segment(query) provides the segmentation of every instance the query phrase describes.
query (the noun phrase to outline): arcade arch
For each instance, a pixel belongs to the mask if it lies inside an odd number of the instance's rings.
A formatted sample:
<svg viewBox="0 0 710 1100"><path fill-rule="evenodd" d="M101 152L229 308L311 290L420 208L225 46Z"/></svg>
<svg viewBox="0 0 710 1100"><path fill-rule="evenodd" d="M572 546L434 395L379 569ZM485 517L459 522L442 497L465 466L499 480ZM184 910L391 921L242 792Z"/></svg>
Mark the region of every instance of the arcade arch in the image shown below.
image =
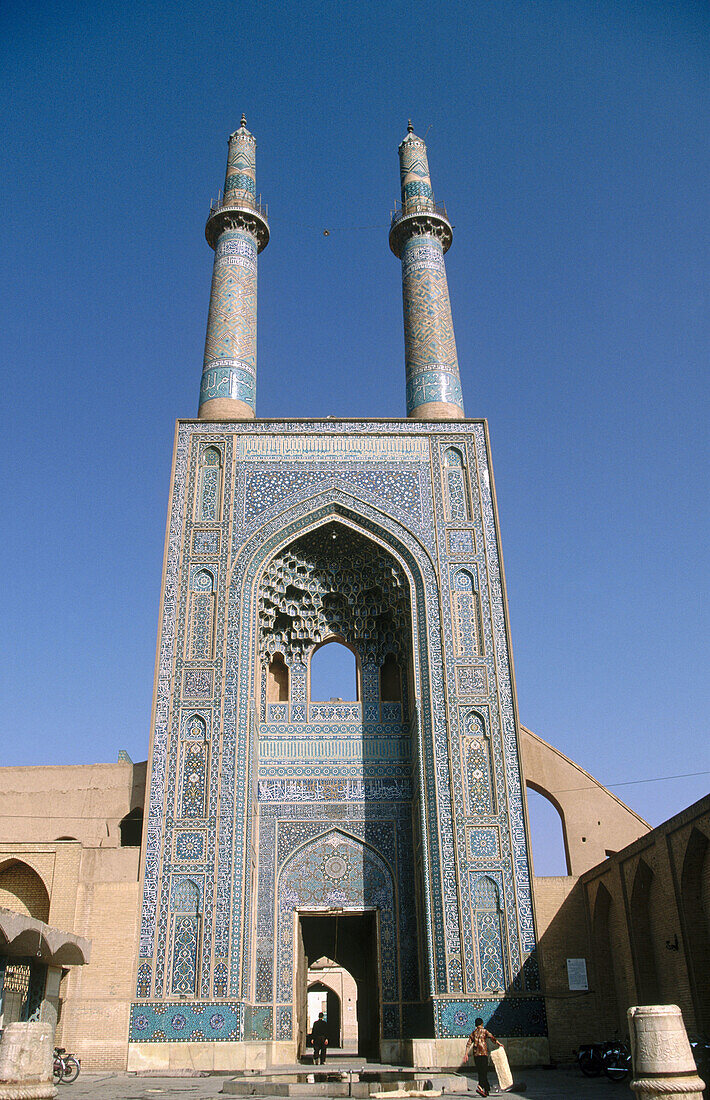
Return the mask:
<svg viewBox="0 0 710 1100"><path fill-rule="evenodd" d="M38 872L22 861L14 859L0 865L0 907L22 915L34 918L46 923L49 919L50 898L46 887Z"/></svg>
<svg viewBox="0 0 710 1100"><path fill-rule="evenodd" d="M705 1034L710 1033L710 984L707 979L710 972L710 839L695 826L689 836L682 867L680 886L687 944L687 956L691 965L691 982L694 988L694 997L699 1030Z"/></svg>

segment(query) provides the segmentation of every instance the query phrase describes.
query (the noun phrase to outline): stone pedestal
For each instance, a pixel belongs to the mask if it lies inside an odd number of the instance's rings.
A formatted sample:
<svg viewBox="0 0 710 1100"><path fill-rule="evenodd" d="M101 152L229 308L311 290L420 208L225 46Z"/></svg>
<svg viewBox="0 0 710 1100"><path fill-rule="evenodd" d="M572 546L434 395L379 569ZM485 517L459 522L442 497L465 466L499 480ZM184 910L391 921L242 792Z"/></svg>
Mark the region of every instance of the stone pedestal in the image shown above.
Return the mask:
<svg viewBox="0 0 710 1100"><path fill-rule="evenodd" d="M653 1100L657 1097L677 1097L686 1100L702 1100L704 1083L698 1076L679 1007L674 1005L632 1006L628 1011L628 1017L633 1065L633 1074L630 1086L640 1100Z"/></svg>
<svg viewBox="0 0 710 1100"><path fill-rule="evenodd" d="M8 1023L0 1041L0 1100L49 1100L57 1095L53 1082L53 1052L54 1030L50 1024L41 1022Z"/></svg>

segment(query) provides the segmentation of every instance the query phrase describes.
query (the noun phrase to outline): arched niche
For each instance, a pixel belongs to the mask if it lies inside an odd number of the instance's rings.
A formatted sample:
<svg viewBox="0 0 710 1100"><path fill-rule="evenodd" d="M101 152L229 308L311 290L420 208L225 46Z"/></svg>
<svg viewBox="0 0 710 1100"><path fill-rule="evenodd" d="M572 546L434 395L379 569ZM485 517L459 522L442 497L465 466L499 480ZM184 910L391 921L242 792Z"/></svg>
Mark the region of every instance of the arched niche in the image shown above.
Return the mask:
<svg viewBox="0 0 710 1100"><path fill-rule="evenodd" d="M683 861L681 876L681 894L686 945L686 954L698 1024L697 1030L705 1034L710 1033L710 903L710 839L695 826L689 836Z"/></svg>
<svg viewBox="0 0 710 1100"><path fill-rule="evenodd" d="M456 447L448 447L444 454L444 464L446 472L446 503L448 519L468 522L471 517L470 503L468 489L468 480L465 459L462 450Z"/></svg>
<svg viewBox="0 0 710 1100"><path fill-rule="evenodd" d="M640 859L634 876L629 908L631 937L638 1003L650 1005L660 1003L660 988L656 960L656 946L653 935L653 904L652 891L654 874L644 859Z"/></svg>
<svg viewBox="0 0 710 1100"><path fill-rule="evenodd" d="M119 825L120 835L120 847L140 847L142 838L143 818L143 808L137 807L124 816Z"/></svg>
<svg viewBox="0 0 710 1100"><path fill-rule="evenodd" d="M218 447L208 446L203 450L200 460L200 466L197 511L198 518L203 521L214 522L220 519L222 487L222 452Z"/></svg>
<svg viewBox="0 0 710 1100"><path fill-rule="evenodd" d="M37 919L46 923L49 919L50 900L48 891L42 879L36 871L23 861L14 859L0 865L0 908L5 908L17 913Z"/></svg>
<svg viewBox="0 0 710 1100"><path fill-rule="evenodd" d="M592 921L592 931L597 992L597 1007L599 1026L611 1033L617 1030L619 1018L612 932L613 900L604 884L600 882L594 901Z"/></svg>
<svg viewBox="0 0 710 1100"><path fill-rule="evenodd" d="M267 703L280 702L288 702L289 696L289 672L283 653L276 653L271 659L267 667L266 678L266 697Z"/></svg>

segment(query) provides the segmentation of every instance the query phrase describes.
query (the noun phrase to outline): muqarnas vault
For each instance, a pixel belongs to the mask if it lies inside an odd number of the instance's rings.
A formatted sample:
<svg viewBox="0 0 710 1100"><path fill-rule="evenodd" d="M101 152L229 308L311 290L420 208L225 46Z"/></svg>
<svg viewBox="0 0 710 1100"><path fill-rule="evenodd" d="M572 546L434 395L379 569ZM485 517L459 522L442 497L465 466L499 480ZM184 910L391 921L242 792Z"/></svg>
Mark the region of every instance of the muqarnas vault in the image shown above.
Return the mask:
<svg viewBox="0 0 710 1100"><path fill-rule="evenodd" d="M453 234L444 208L433 200L425 143L410 128L400 147L401 197L392 219L389 245L402 264L408 417L388 420L255 420L257 257L270 238L266 214L255 195L255 141L243 121L230 139L225 193L210 211L206 232L215 260L198 420L177 423L159 638L136 999L132 1010L129 1067L139 1067L146 1045L165 1044L171 1066L190 1062L185 1044L213 1044L213 1068L293 1061L304 1049L308 963L325 956L349 971L356 983L359 1052L383 1060L445 1065L460 1062L460 1040L480 1014L499 1035L544 1036L546 1019L539 990L506 604L486 424L464 416L444 261ZM358 697L327 702L311 698L311 662L320 647L336 641L355 653Z"/></svg>

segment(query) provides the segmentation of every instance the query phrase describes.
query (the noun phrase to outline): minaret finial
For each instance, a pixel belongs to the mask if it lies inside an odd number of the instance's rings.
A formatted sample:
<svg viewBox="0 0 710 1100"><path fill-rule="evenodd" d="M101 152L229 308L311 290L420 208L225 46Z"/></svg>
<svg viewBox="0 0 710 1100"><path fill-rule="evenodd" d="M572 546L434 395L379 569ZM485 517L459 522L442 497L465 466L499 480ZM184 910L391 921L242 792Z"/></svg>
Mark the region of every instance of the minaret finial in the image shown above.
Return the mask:
<svg viewBox="0 0 710 1100"><path fill-rule="evenodd" d="M407 131L408 133L412 133L414 132L412 122L410 118L408 121Z"/></svg>
<svg viewBox="0 0 710 1100"><path fill-rule="evenodd" d="M247 122L246 117L244 113L242 113L241 120L241 126L246 128L247 124Z"/></svg>
<svg viewBox="0 0 710 1100"><path fill-rule="evenodd" d="M414 135L410 119L407 136L400 144L401 207L394 211L389 239L391 250L401 259L405 326L405 359L407 386L407 417L429 420L459 419L465 417L444 260L444 255L452 241L452 229L443 206L435 203L430 178L426 147L423 140Z"/></svg>
<svg viewBox="0 0 710 1100"><path fill-rule="evenodd" d="M206 237L215 254L198 417L203 420L243 420L255 417L256 353L257 255L269 242L269 230L265 213L256 197L255 160L256 141L246 127L246 118L243 113L241 127L230 136L227 169L222 200L213 205L206 226Z"/></svg>

